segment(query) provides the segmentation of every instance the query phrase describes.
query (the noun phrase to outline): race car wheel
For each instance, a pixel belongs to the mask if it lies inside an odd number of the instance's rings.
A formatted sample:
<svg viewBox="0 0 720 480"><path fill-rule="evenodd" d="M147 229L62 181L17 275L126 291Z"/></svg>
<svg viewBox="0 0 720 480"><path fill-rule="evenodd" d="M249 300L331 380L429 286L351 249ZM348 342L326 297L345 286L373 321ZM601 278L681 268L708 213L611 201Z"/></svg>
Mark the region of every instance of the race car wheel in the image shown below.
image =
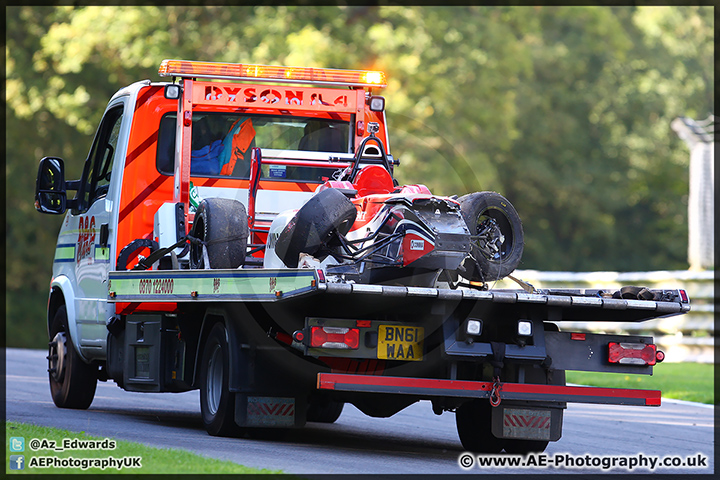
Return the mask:
<svg viewBox="0 0 720 480"><path fill-rule="evenodd" d="M354 223L357 211L353 203L342 193L336 189L329 188L322 191L308 200L297 212L280 234L276 243L276 254L289 268L297 268L300 253L315 255L323 245L331 245L335 231L343 235L347 234Z"/></svg>
<svg viewBox="0 0 720 480"><path fill-rule="evenodd" d="M486 399L480 400L479 399L467 402L461 405L456 412L456 422L458 434L462 444L465 449L472 452L493 454L501 452L505 445L505 440L494 436L491 429L492 407Z"/></svg>
<svg viewBox="0 0 720 480"><path fill-rule="evenodd" d="M87 409L92 403L97 386L98 370L97 366L85 363L73 346L68 327L66 308L63 304L56 312L51 325L48 360L48 367L50 388L53 401L58 408Z"/></svg>
<svg viewBox="0 0 720 480"><path fill-rule="evenodd" d="M234 420L235 408L235 395L229 391L229 348L226 335L226 329L222 323L216 323L212 328L207 338L203 352L200 374L200 402L203 422L208 433L214 436L231 436L237 434L240 430Z"/></svg>
<svg viewBox="0 0 720 480"><path fill-rule="evenodd" d="M317 400L309 403L307 413L307 421L311 422L328 423L334 423L339 417L342 412L345 403L331 400L321 401L323 400Z"/></svg>
<svg viewBox="0 0 720 480"><path fill-rule="evenodd" d="M472 235L470 256L464 260L462 267L465 271L462 276L473 281L491 282L505 277L514 271L520 263L524 246L524 240L521 220L515 209L509 201L496 192L476 192L459 198L462 215Z"/></svg>
<svg viewBox="0 0 720 480"><path fill-rule="evenodd" d="M190 265L192 269L202 269L206 268L221 269L235 269L242 265L245 260L248 234L248 220L245 206L237 200L221 198L210 198L202 201L198 206L191 234L196 240L192 240L190 251ZM202 251L206 249L207 255Z"/></svg>

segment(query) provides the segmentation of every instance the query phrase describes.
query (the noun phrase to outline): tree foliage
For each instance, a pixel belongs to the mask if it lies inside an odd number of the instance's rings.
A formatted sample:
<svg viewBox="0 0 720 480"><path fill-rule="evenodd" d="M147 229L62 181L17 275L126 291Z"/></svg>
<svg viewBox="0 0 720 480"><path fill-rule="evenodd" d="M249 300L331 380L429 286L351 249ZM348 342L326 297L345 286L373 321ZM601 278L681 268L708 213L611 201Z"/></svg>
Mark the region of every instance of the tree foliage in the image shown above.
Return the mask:
<svg viewBox="0 0 720 480"><path fill-rule="evenodd" d="M527 243L522 268L558 270L638 270L686 268L687 234L688 150L669 127L676 116L704 118L713 110L714 21L712 7L479 7L263 6L251 7L133 6L41 7L7 7L6 57L7 319L13 325L31 317L35 326L43 316L55 241L61 219L35 214L32 195L37 160L46 154L64 157L69 177L78 177L96 126L111 95L123 86L146 77L157 81L157 67L163 58L384 70L388 74L387 114L391 129L391 150L403 162L397 174L403 183L426 183L434 192L447 195L496 189L512 201L523 219ZM11 343L28 346L43 334L42 327L12 336Z"/></svg>

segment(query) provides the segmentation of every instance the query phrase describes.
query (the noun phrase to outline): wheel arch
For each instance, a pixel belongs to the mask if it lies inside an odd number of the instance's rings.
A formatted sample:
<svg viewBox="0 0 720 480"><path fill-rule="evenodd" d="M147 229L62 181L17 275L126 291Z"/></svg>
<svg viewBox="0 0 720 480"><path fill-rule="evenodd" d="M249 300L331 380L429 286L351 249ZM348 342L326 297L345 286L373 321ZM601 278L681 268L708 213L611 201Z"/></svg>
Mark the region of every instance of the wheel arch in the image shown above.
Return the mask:
<svg viewBox="0 0 720 480"><path fill-rule="evenodd" d="M48 302L47 315L47 331L49 336L52 321L58 309L64 305L66 309L68 328L74 349L85 362L89 361L83 354L79 342L78 328L76 319L75 296L70 279L66 275L61 275L54 278L51 283L51 289Z"/></svg>
<svg viewBox="0 0 720 480"><path fill-rule="evenodd" d="M214 308L208 308L205 312L199 334L199 338L194 363L192 383L196 388L199 384L200 374L199 370L206 342L210 332L216 323L222 323L225 329L229 351L229 391L238 391L242 383L241 374L241 365L245 364L242 357L243 345L237 328L235 322L231 321L231 317L224 309Z"/></svg>

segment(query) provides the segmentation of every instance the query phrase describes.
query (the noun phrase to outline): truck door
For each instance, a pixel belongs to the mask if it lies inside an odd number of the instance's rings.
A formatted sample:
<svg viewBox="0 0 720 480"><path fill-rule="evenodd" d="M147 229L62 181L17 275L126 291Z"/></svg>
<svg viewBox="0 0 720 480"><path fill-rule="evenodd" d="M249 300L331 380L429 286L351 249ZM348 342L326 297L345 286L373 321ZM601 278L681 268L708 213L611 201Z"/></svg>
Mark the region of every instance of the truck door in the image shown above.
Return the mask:
<svg viewBox="0 0 720 480"><path fill-rule="evenodd" d="M80 347L85 358L102 358L105 354L107 334L106 323L109 313L107 301L107 285L108 271L111 267L111 248L115 252L113 241L115 230L113 208L117 203L120 179L114 177L114 164L119 163L120 156L125 154L128 125L123 126L124 110L127 103L126 97L121 97L108 107L96 134L91 151L86 161L78 191L79 207L72 212L72 223L77 222L77 239L75 265L75 277L77 281L76 304L76 313Z"/></svg>

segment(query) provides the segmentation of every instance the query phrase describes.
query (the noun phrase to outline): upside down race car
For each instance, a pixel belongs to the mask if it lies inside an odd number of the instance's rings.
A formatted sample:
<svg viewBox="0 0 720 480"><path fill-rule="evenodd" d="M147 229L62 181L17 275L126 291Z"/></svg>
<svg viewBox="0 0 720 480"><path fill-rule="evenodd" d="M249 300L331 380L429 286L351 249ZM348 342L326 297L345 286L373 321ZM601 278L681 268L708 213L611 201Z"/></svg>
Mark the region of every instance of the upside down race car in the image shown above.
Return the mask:
<svg viewBox="0 0 720 480"><path fill-rule="evenodd" d="M263 268L317 268L324 272L329 281L351 281L367 284L393 284L411 286L431 286L442 280L456 288L460 275L476 285L498 280L510 274L520 262L523 249L523 231L519 216L508 200L496 192L478 192L458 198L433 195L425 185L400 185L393 179L394 161L386 152L382 142L375 134L379 125L371 123L368 127L371 134L363 140L351 165L334 173L334 178L317 187L315 194L299 208L281 212L270 224L264 253ZM191 248L192 265L200 269L220 263L237 268L245 261L242 239L234 236L240 243L234 247L226 242L212 243L201 241ZM208 212L220 209L224 199L211 199L201 202L193 238L205 239ZM252 158L252 172L260 172L263 164L261 149L255 149ZM238 232L246 231L242 217L238 216L232 229Z"/></svg>

